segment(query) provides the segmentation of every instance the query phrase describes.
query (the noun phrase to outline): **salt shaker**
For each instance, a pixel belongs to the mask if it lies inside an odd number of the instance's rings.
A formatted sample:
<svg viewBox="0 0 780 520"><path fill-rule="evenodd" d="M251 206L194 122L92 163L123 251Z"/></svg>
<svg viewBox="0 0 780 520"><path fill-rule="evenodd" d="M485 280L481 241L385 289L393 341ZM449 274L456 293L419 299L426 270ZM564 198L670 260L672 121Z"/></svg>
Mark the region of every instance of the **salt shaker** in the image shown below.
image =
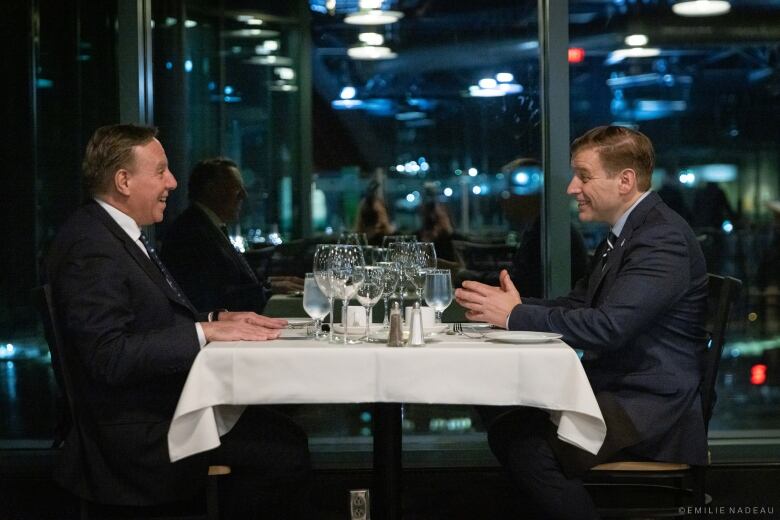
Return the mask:
<svg viewBox="0 0 780 520"><path fill-rule="evenodd" d="M400 306L398 302L394 302L391 308L390 313L388 341L387 343L389 347L399 347L403 346L403 334L401 322Z"/></svg>
<svg viewBox="0 0 780 520"><path fill-rule="evenodd" d="M411 346L416 347L425 345L423 325L422 322L422 313L419 302L415 302L411 312L409 327L409 336L407 346Z"/></svg>

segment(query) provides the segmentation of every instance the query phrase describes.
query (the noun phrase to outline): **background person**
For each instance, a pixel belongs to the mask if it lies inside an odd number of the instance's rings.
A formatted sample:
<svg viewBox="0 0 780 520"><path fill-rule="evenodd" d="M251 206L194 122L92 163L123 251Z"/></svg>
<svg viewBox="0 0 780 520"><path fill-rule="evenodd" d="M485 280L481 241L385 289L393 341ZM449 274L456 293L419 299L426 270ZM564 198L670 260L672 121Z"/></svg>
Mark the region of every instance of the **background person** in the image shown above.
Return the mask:
<svg viewBox="0 0 780 520"><path fill-rule="evenodd" d="M227 224L238 220L242 204L247 195L239 168L235 162L226 158L211 158L199 162L193 169L188 186L190 205L173 223L165 234L161 255L163 261L194 306L200 311L215 309L262 312L271 292L284 293L303 289L303 280L297 277L269 277L267 284L258 277L239 251L234 247L229 238Z"/></svg>

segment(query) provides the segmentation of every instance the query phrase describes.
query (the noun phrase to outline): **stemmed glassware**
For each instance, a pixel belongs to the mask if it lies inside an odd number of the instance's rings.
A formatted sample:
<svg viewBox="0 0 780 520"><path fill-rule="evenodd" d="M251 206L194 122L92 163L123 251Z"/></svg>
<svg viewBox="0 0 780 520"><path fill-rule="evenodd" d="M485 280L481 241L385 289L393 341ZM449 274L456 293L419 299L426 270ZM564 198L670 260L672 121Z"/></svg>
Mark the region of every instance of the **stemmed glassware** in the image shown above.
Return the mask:
<svg viewBox="0 0 780 520"><path fill-rule="evenodd" d="M356 245L335 245L331 253L328 264L331 275L331 283L336 297L342 300L342 323L344 330L343 344L357 343L360 339L348 339L348 325L347 312L350 299L354 296L363 282L365 263L362 248Z"/></svg>
<svg viewBox="0 0 780 520"><path fill-rule="evenodd" d="M387 261L377 262L376 266L383 268L382 281L383 279L383 293L384 313L383 328L389 328L389 298L395 291L400 279L401 275L399 267L396 262Z"/></svg>
<svg viewBox="0 0 780 520"><path fill-rule="evenodd" d="M315 320L314 327L314 338L318 340L324 339L321 330L321 324L322 320L332 309L328 296L321 290L315 278L314 273L305 273L303 297L303 307L305 311L311 318Z"/></svg>
<svg viewBox="0 0 780 520"><path fill-rule="evenodd" d="M413 255L412 242L399 242L390 242L388 250L387 260L396 264L398 267L399 278L397 286L401 310L404 308L404 294L407 280L411 283L409 276L411 272L409 269L412 264Z"/></svg>
<svg viewBox="0 0 780 520"><path fill-rule="evenodd" d="M356 272L361 270L363 280L357 290L356 296L358 301L366 310L366 314L365 335L364 340L371 343L370 334L370 328L372 321L372 315L371 310L382 296L384 287L384 275L383 277L384 268L379 266L366 266L361 268L356 268Z"/></svg>
<svg viewBox="0 0 780 520"><path fill-rule="evenodd" d="M400 242L415 242L417 238L413 235L387 235L383 237L382 244L382 248L389 248L391 243Z"/></svg>
<svg viewBox="0 0 780 520"><path fill-rule="evenodd" d="M412 244L411 257L411 264L409 268L412 282L416 289L419 302L422 304L425 292L425 288L426 274L429 269L435 269L437 264L437 259L434 242L417 242Z"/></svg>
<svg viewBox="0 0 780 520"><path fill-rule="evenodd" d="M368 246L368 242L366 233L348 232L343 232L339 235L338 244L350 245Z"/></svg>
<svg viewBox="0 0 780 520"><path fill-rule="evenodd" d="M317 246L314 254L313 269L314 278L321 291L328 299L330 320L328 337L330 342L334 342L333 329L334 301L336 295L332 281L332 273L330 269L330 260L336 246L331 244L321 244Z"/></svg>
<svg viewBox="0 0 780 520"><path fill-rule="evenodd" d="M427 304L435 310L436 324L441 324L442 312L452 303L453 293L450 269L427 269L425 273L424 297Z"/></svg>

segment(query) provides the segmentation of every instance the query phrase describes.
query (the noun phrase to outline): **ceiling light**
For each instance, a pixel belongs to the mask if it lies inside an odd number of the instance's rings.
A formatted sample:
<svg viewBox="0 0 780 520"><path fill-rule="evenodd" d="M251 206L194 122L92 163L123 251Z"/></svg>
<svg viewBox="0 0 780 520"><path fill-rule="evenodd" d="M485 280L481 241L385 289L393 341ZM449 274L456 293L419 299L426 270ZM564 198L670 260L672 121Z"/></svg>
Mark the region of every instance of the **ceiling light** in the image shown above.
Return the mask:
<svg viewBox="0 0 780 520"><path fill-rule="evenodd" d="M505 83L509 83L513 81L514 80L514 76L510 73L505 72L501 72L501 73L496 74L496 80L499 82Z"/></svg>
<svg viewBox="0 0 780 520"><path fill-rule="evenodd" d="M368 60L391 59L397 57L396 53L392 52L390 48L382 46L357 45L349 48L347 51L348 56L353 59L360 60Z"/></svg>
<svg viewBox="0 0 780 520"><path fill-rule="evenodd" d="M257 56L251 57L245 60L244 59L244 63L256 65L264 65L287 66L293 66L293 61L290 57L275 56L271 56Z"/></svg>
<svg viewBox="0 0 780 520"><path fill-rule="evenodd" d="M627 58L646 58L660 56L660 49L656 48L640 47L632 47L630 48L619 49L610 53L606 61L607 65L618 63Z"/></svg>
<svg viewBox="0 0 780 520"><path fill-rule="evenodd" d="M343 87L340 93L340 98L345 100L349 99L353 99L356 95L356 89L352 86L347 86Z"/></svg>
<svg viewBox="0 0 780 520"><path fill-rule="evenodd" d="M480 88L485 89L493 89L497 87L497 83L495 79L491 78L484 78L479 80L478 84Z"/></svg>
<svg viewBox="0 0 780 520"><path fill-rule="evenodd" d="M260 29L240 29L236 30L232 30L222 33L224 37L237 38L270 38L279 36L279 32L274 30Z"/></svg>
<svg viewBox="0 0 780 520"><path fill-rule="evenodd" d="M634 47L647 45L648 41L649 41L647 36L643 34L633 34L626 36L624 41L626 45Z"/></svg>
<svg viewBox="0 0 780 520"><path fill-rule="evenodd" d="M349 24L358 25L382 25L395 23L403 17L403 13L396 11L386 11L375 9L365 10L361 9L361 10L350 14L345 17L344 22Z"/></svg>
<svg viewBox="0 0 780 520"><path fill-rule="evenodd" d="M517 94L523 92L523 86L519 84L515 83L501 83L497 86L498 90L499 90L507 94Z"/></svg>
<svg viewBox="0 0 780 520"><path fill-rule="evenodd" d="M684 0L673 5L672 9L675 14L682 16L697 17L722 15L729 12L731 8L730 2L726 0Z"/></svg>
<svg viewBox="0 0 780 520"><path fill-rule="evenodd" d="M363 33L360 33L358 37L359 40L367 45L380 46L384 43L384 38L381 34L373 32L367 32Z"/></svg>

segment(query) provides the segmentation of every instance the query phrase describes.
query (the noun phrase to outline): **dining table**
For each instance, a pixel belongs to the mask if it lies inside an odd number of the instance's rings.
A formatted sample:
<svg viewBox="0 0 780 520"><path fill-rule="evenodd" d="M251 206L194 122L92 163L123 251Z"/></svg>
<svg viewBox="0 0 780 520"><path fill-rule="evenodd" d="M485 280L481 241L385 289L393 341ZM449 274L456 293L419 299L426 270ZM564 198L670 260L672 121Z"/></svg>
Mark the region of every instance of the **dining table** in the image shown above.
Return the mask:
<svg viewBox="0 0 780 520"><path fill-rule="evenodd" d="M173 462L220 445L220 436L229 432L247 405L341 403L374 403L374 476L372 490L372 517L376 520L399 520L402 514L401 477L402 403L527 406L547 410L560 439L594 454L598 452L606 434L605 423L577 353L560 339L519 335L516 342L511 335L501 340L493 339L496 335L485 328L460 333L457 326L448 326L446 331L429 337L423 347L390 347L384 343L331 343L308 337L305 328L286 328L280 338L270 341L210 342L199 352L189 372L168 432L169 456Z"/></svg>

